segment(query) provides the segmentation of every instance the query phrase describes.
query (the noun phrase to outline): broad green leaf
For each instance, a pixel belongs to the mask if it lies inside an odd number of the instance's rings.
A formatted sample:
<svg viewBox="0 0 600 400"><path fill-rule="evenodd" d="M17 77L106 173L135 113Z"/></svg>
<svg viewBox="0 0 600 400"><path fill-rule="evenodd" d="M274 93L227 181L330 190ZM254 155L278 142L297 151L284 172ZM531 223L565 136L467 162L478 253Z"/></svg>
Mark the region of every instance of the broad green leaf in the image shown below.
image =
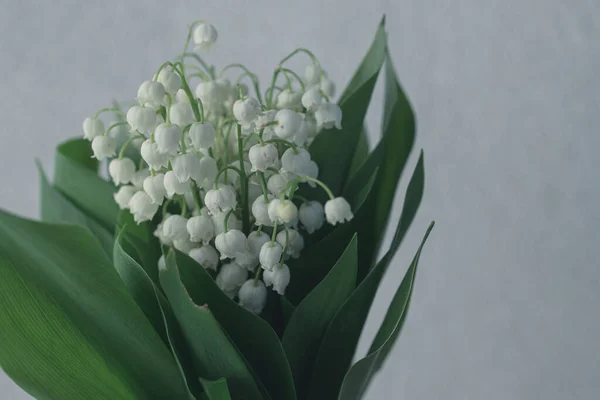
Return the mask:
<svg viewBox="0 0 600 400"><path fill-rule="evenodd" d="M207 306L203 304L198 304L193 301L181 280L179 270L174 251L170 251L166 258L166 266L159 269L159 279L169 301L191 349L196 370L200 376L213 380L223 377L227 379L230 390L234 397L253 399L262 399L261 395L257 386L241 355L232 344Z"/></svg>
<svg viewBox="0 0 600 400"><path fill-rule="evenodd" d="M145 271L154 283L158 284L158 270L157 263L162 253L160 242L153 234L155 227L149 222L145 222L138 224L134 221L132 215L126 210L122 210L118 216L116 226L118 232L122 232L122 239L121 244L126 253L130 255Z"/></svg>
<svg viewBox="0 0 600 400"><path fill-rule="evenodd" d="M363 128L360 135L348 173L347 177L352 177L352 176L364 162L368 157L369 153L369 149L368 136L366 128Z"/></svg>
<svg viewBox="0 0 600 400"><path fill-rule="evenodd" d="M360 140L364 120L377 78L385 57L386 38L383 19L379 26L372 44L342 95L339 102L343 117L341 130L329 129L317 136L309 148L312 158L319 167L319 179L326 183L336 195L340 194L346 182L357 147ZM305 190L310 193L310 198L326 199L322 190ZM335 157L332 157L332 149L335 149Z"/></svg>
<svg viewBox="0 0 600 400"><path fill-rule="evenodd" d="M200 378L200 381L205 392L210 400L231 400L230 394L227 386L227 382L225 378L218 379L213 381Z"/></svg>
<svg viewBox="0 0 600 400"><path fill-rule="evenodd" d="M189 294L196 304L206 304L214 316L227 333L229 337L244 356L273 399L290 400L295 399L295 391L291 371L282 346L277 335L266 321L246 310L230 299L220 290L207 272L196 262L184 254L177 252L177 262L183 283ZM232 384L227 376L223 376Z"/></svg>
<svg viewBox="0 0 600 400"><path fill-rule="evenodd" d="M340 393L339 400L354 400L362 398L372 378L378 371L385 360L400 332L407 314L409 304L419 258L423 247L434 225L433 221L429 227L415 256L391 303L390 307L366 357L362 359L352 366L344 379Z"/></svg>
<svg viewBox="0 0 600 400"><path fill-rule="evenodd" d="M34 287L52 300L74 326L84 335L103 357L112 370L120 376L138 394L138 398L158 398L187 399L186 391L172 356L142 312L130 296L106 254L86 228L68 225L41 223L28 220L0 211L0 255L12 263L27 286Z"/></svg>
<svg viewBox="0 0 600 400"><path fill-rule="evenodd" d="M422 198L424 178L423 155L422 152L420 158L407 189L402 212L390 248L383 258L371 269L366 277L347 300L335 316L326 333L319 351L309 392L309 398L328 400L335 398L338 394L345 374L350 366L352 358L370 308L382 278L393 256L399 247L408 229L414 218Z"/></svg>
<svg viewBox="0 0 600 400"><path fill-rule="evenodd" d="M96 219L107 228L113 230L119 209L113 198L113 193L117 190L113 185L99 177L97 171L97 162L92 157L90 142L84 139L71 139L58 146L55 159L54 185L80 208Z"/></svg>
<svg viewBox="0 0 600 400"><path fill-rule="evenodd" d="M292 369L295 385L299 394L298 398L303 398L307 390L317 352L329 324L338 310L355 288L357 269L357 239L355 235L346 249L335 265L321 283L312 290L296 308L293 313L290 321L285 330L282 342Z"/></svg>
<svg viewBox="0 0 600 400"><path fill-rule="evenodd" d="M103 356L86 338L48 294L44 293L37 285L23 278L12 261L0 254L0 302L2 306L0 310L0 342L0 366L15 382L31 395L39 399L79 400L83 398L106 399L137 399L136 394L127 384L126 380L110 368Z"/></svg>
<svg viewBox="0 0 600 400"><path fill-rule="evenodd" d="M92 218L88 216L49 183L40 164L37 163L40 179L40 192L41 218L43 221L55 223L65 223L84 226L89 229L92 233L96 237L107 254L112 254L113 243L114 239L112 234L100 224Z"/></svg>

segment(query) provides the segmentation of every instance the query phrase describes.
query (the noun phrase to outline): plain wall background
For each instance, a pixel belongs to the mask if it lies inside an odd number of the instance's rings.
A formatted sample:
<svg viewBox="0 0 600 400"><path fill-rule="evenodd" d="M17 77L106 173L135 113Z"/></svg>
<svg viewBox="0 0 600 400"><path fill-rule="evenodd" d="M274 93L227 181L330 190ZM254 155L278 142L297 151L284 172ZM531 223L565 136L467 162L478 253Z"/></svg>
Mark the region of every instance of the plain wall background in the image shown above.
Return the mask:
<svg viewBox="0 0 600 400"><path fill-rule="evenodd" d="M425 148L426 190L422 207L384 282L363 337L359 355L366 350L431 218L438 222L423 252L409 319L385 367L368 392L367 399L593 399L600 393L600 322L598 310L600 285L599 182L600 3L596 0L541 0L265 1L5 1L0 14L0 92L2 96L0 146L0 207L28 216L38 216L38 180L33 158L39 157L48 171L52 170L55 144L80 133L82 119L115 99L132 99L141 80L148 79L162 62L180 53L189 21L202 18L214 24L220 32L218 47L207 59L219 66L239 60L261 76L264 87L275 63L296 46L312 48L342 90L366 50L382 14L386 12L391 54L419 121L416 149ZM373 144L379 134L382 87L378 87L368 120ZM2 375L0 393L2 400L28 398ZM394 215L398 216L403 199L400 195ZM415 152L408 167L410 173L416 161Z"/></svg>

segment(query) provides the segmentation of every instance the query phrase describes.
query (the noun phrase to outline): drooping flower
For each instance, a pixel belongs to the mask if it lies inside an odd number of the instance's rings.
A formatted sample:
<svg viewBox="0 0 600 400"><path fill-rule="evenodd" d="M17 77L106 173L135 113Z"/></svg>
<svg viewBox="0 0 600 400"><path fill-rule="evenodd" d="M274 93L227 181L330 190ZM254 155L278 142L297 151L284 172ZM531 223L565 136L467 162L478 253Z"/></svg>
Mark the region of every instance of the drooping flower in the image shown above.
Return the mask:
<svg viewBox="0 0 600 400"><path fill-rule="evenodd" d="M215 241L215 246L220 253L221 254L220 259L224 259L229 258L234 259L238 253L244 253L247 249L247 239L245 235L239 230L235 229L231 229L226 232L221 233L216 236Z"/></svg>
<svg viewBox="0 0 600 400"><path fill-rule="evenodd" d="M225 185L221 184L218 188L215 188L208 191L206 193L204 200L206 206L212 214L219 212L226 212L232 209L234 209L237 203L236 196L236 192L234 188L229 185Z"/></svg>
<svg viewBox="0 0 600 400"><path fill-rule="evenodd" d="M280 109L275 116L275 121L277 121L277 125L274 125L273 129L275 133L278 137L283 139L288 140L292 139L297 132L300 127L302 119L301 115L290 109Z"/></svg>
<svg viewBox="0 0 600 400"><path fill-rule="evenodd" d="M266 199L262 195L256 198L256 199L252 204L252 215L254 216L256 225L272 226L274 224L269 217L268 209L270 201L274 200L274 195L268 194Z"/></svg>
<svg viewBox="0 0 600 400"><path fill-rule="evenodd" d="M246 126L252 123L257 117L261 111L260 104L255 98L251 97L247 97L245 98L236 100L233 106L233 112L234 116L242 126Z"/></svg>
<svg viewBox="0 0 600 400"><path fill-rule="evenodd" d="M341 197L337 197L337 198L329 200L325 203L324 211L328 222L333 225L347 221L349 221L353 218L353 214L351 210L351 206L349 204L345 199Z"/></svg>
<svg viewBox="0 0 600 400"><path fill-rule="evenodd" d="M277 242L270 242L270 241L262 245L259 254L259 261L262 268L266 270L272 270L275 265L279 264L282 256L283 251L283 247Z"/></svg>
<svg viewBox="0 0 600 400"><path fill-rule="evenodd" d="M162 83L167 92L174 95L180 89L182 84L181 77L175 72L167 68L163 68L158 75L157 80L158 82Z"/></svg>
<svg viewBox="0 0 600 400"><path fill-rule="evenodd" d="M216 30L212 25L205 23L199 23L195 28L193 32L193 40L195 44L194 50L200 50L207 51L211 49L216 42L218 37L218 34Z"/></svg>
<svg viewBox="0 0 600 400"><path fill-rule="evenodd" d="M170 155L174 155L178 152L179 148L181 135L182 131L178 125L174 124L170 124L162 123L156 127L154 134L156 143L160 152L166 154Z"/></svg>
<svg viewBox="0 0 600 400"><path fill-rule="evenodd" d="M97 118L89 118L89 117L84 120L83 125L83 130L84 138L90 141L92 141L95 137L104 135L105 131L105 127L103 121Z"/></svg>
<svg viewBox="0 0 600 400"><path fill-rule="evenodd" d="M126 184L130 182L133 178L135 173L135 165L131 159L127 158L120 159L113 159L109 164L109 174L116 185Z"/></svg>
<svg viewBox="0 0 600 400"><path fill-rule="evenodd" d="M101 160L105 158L114 156L116 153L116 143L115 139L109 136L96 136L92 141L91 145L93 152L93 157L99 160Z"/></svg>
<svg viewBox="0 0 600 400"><path fill-rule="evenodd" d="M342 119L342 112L338 105L334 103L323 103L317 107L314 115L316 120L317 126L317 130L319 131L323 129L330 129L334 127L334 125L336 129L342 129L341 121Z"/></svg>
<svg viewBox="0 0 600 400"><path fill-rule="evenodd" d="M167 195L166 190L164 183L164 179L165 175L161 173L152 176L148 176L143 182L143 188L145 192L149 195L153 202L157 204L162 205L164 199Z"/></svg>
<svg viewBox="0 0 600 400"><path fill-rule="evenodd" d="M247 279L248 275L248 270L234 262L223 264L215 281L218 287L226 293L232 300L238 293L239 289Z"/></svg>
<svg viewBox="0 0 600 400"><path fill-rule="evenodd" d="M151 169L155 170L159 170L163 167L167 167L169 160L168 155L160 152L158 148L158 144L148 139L143 142L141 146L140 151L141 156Z"/></svg>
<svg viewBox="0 0 600 400"><path fill-rule="evenodd" d="M279 156L278 151L275 145L269 143L264 145L258 144L251 147L248 154L250 162L252 166L251 171L259 171L264 172L270 167L274 167L277 160Z"/></svg>
<svg viewBox="0 0 600 400"><path fill-rule="evenodd" d="M217 270L217 266L219 261L219 257L217 251L210 245L206 245L190 250L189 256L206 269L211 269L215 271Z"/></svg>
<svg viewBox="0 0 600 400"><path fill-rule="evenodd" d="M126 186L121 186L117 192L113 194L113 198L118 205L120 209L129 209L129 203L132 197L139 189L129 185L124 185Z"/></svg>
<svg viewBox="0 0 600 400"><path fill-rule="evenodd" d="M309 234L314 232L322 227L325 219L324 210L323 206L319 202L315 201L309 201L301 205L299 211L299 220L303 226Z"/></svg>
<svg viewBox="0 0 600 400"><path fill-rule="evenodd" d="M304 240L302 236L299 232L294 229L289 228L284 231L279 232L276 236L276 240L282 247L286 248L286 255L294 258L298 258L301 252L304 248ZM286 246L286 236L287 238L287 249Z"/></svg>
<svg viewBox="0 0 600 400"><path fill-rule="evenodd" d="M191 140L193 146L195 150L206 150L211 147L214 143L215 139L215 131L212 125L208 123L202 123L196 122L191 125L189 132L189 136Z"/></svg>
<svg viewBox="0 0 600 400"><path fill-rule="evenodd" d="M301 100L303 105L306 109L311 110L322 103L323 97L318 86L313 86L306 91L303 95Z"/></svg>
<svg viewBox="0 0 600 400"><path fill-rule="evenodd" d="M187 223L187 229L190 236L190 240L193 242L202 242L203 244L207 244L213 239L215 235L215 231L213 222L211 217L207 215L203 214L202 215L194 216L189 219Z"/></svg>
<svg viewBox="0 0 600 400"><path fill-rule="evenodd" d="M174 241L181 241L185 240L189 241L190 237L187 229L187 225L188 219L180 215L171 215L165 219L163 225L163 235L168 238Z"/></svg>
<svg viewBox="0 0 600 400"><path fill-rule="evenodd" d="M254 314L260 314L265 306L267 301L267 290L264 283L260 280L256 281L253 278L245 282L241 287L238 294L239 300L239 304Z"/></svg>
<svg viewBox="0 0 600 400"><path fill-rule="evenodd" d="M286 108L290 109L294 109L299 108L302 104L301 100L303 95L303 93L299 91L293 91L288 88L280 92L277 97L276 107L282 109Z"/></svg>
<svg viewBox="0 0 600 400"><path fill-rule="evenodd" d="M191 105L188 103L177 103L171 105L170 110L170 118L171 122L178 125L183 128L195 122L195 119Z"/></svg>
<svg viewBox="0 0 600 400"><path fill-rule="evenodd" d="M271 270L265 270L263 274L263 279L266 286L273 286L273 290L279 294L284 295L290 280L290 272L289 267L285 264L281 264L276 266Z"/></svg>
<svg viewBox="0 0 600 400"><path fill-rule="evenodd" d="M295 223L298 217L298 210L294 203L289 200L282 200L275 198L269 204L268 209L268 213L270 220L274 223L283 224L287 225Z"/></svg>
<svg viewBox="0 0 600 400"><path fill-rule="evenodd" d="M136 223L152 220L158 209L159 205L153 202L149 195L143 191L137 191L131 198L128 205Z"/></svg>
<svg viewBox="0 0 600 400"><path fill-rule="evenodd" d="M199 158L195 154L191 153L184 154L179 154L174 157L171 162L174 174L181 183L185 183L191 178L195 180L200 179L201 175L200 165Z"/></svg>
<svg viewBox="0 0 600 400"><path fill-rule="evenodd" d="M144 133L151 132L155 128L157 120L156 119L156 111L152 108L144 106L134 106L129 109L127 113L127 122L131 128L131 132L137 132Z"/></svg>
<svg viewBox="0 0 600 400"><path fill-rule="evenodd" d="M166 192L166 196L169 200L176 194L184 194L190 190L190 186L188 182L181 183L176 176L174 171L167 171L164 176L163 182Z"/></svg>

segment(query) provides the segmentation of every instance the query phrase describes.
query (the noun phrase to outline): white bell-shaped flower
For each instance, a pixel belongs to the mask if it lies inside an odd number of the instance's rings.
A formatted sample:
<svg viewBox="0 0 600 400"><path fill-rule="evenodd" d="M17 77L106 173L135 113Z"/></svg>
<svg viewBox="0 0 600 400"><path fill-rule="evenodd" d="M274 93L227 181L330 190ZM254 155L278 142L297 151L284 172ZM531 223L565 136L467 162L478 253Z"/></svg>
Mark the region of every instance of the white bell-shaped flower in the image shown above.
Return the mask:
<svg viewBox="0 0 600 400"><path fill-rule="evenodd" d="M239 289L248 278L248 270L242 267L233 261L232 263L224 264L221 268L215 280L217 286L231 298L234 298Z"/></svg>
<svg viewBox="0 0 600 400"><path fill-rule="evenodd" d="M273 223L269 217L268 209L270 201L274 200L274 195L268 194L266 199L262 195L256 198L251 207L252 214L255 219L255 225L273 226Z"/></svg>
<svg viewBox="0 0 600 400"><path fill-rule="evenodd" d="M148 89L151 82L151 81L147 80L143 82L142 82L139 87L137 92L137 96L136 98L141 105L142 105L148 101Z"/></svg>
<svg viewBox="0 0 600 400"><path fill-rule="evenodd" d="M185 103L190 104L190 99L188 95L184 89L180 89L176 92L175 97L175 102L178 103Z"/></svg>
<svg viewBox="0 0 600 400"><path fill-rule="evenodd" d="M304 93L301 100L303 105L306 109L311 110L322 103L323 97L318 86L313 86Z"/></svg>
<svg viewBox="0 0 600 400"><path fill-rule="evenodd" d="M164 222L168 216L172 215L168 213L165 213L167 214L163 215L163 219L157 226L153 233L154 236L158 238L160 243L163 245L165 245L169 246L173 244L173 242L171 238L167 237L163 234L163 230Z"/></svg>
<svg viewBox="0 0 600 400"><path fill-rule="evenodd" d="M99 160L109 157L115 156L116 152L116 143L115 139L109 136L96 136L92 141L91 145L93 152L93 157Z"/></svg>
<svg viewBox="0 0 600 400"><path fill-rule="evenodd" d="M196 122L191 125L189 132L189 136L193 145L194 149L199 151L208 149L214 144L215 138L215 131L213 127L210 123L202 123Z"/></svg>
<svg viewBox="0 0 600 400"><path fill-rule="evenodd" d="M241 287L238 294L239 304L254 314L260 314L266 305L267 299L267 290L262 280L255 281L254 279L248 279Z"/></svg>
<svg viewBox="0 0 600 400"><path fill-rule="evenodd" d="M253 254L248 250L238 253L235 258L235 262L249 271L253 271L257 267L258 263L258 256Z"/></svg>
<svg viewBox="0 0 600 400"><path fill-rule="evenodd" d="M147 87L147 98L146 102L152 107L156 109L165 103L166 90L162 83L158 82L150 82Z"/></svg>
<svg viewBox="0 0 600 400"><path fill-rule="evenodd" d="M95 137L104 135L105 131L105 127L103 122L101 119L88 117L84 120L83 125L83 130L84 138L90 141L92 141Z"/></svg>
<svg viewBox="0 0 600 400"><path fill-rule="evenodd" d="M192 177L198 184L201 187L206 191L210 190L213 187L215 179L218 173L218 169L217 165L216 160L209 156L203 156L199 161L199 169L197 177Z"/></svg>
<svg viewBox="0 0 600 400"><path fill-rule="evenodd" d="M312 233L321 228L325 220L324 209L320 202L314 201L309 201L301 205L299 211L299 220L304 227L308 233Z"/></svg>
<svg viewBox="0 0 600 400"><path fill-rule="evenodd" d="M250 171L259 171L264 172L270 167L274 166L279 156L278 151L276 146L270 143L268 143L263 145L257 144L251 147L248 154L249 159L252 166Z"/></svg>
<svg viewBox="0 0 600 400"><path fill-rule="evenodd" d="M293 229L287 229L287 246L286 255L294 258L298 258L300 256L300 252L304 249L304 240L301 234L297 231ZM276 236L276 240L281 246L285 248L286 242L286 232L281 230Z"/></svg>
<svg viewBox="0 0 600 400"><path fill-rule="evenodd" d="M128 123L131 127L130 132L139 132L143 133L150 132L155 128L157 121L156 116L156 112L153 108L144 106L133 106L128 110L126 118Z"/></svg>
<svg viewBox="0 0 600 400"><path fill-rule="evenodd" d="M295 92L289 89L285 89L278 94L276 103L276 107L282 109L288 108L289 109L293 109L300 108L301 104L301 100L303 95L302 92L298 91Z"/></svg>
<svg viewBox="0 0 600 400"><path fill-rule="evenodd" d="M193 249L189 252L189 256L201 265L204 269L211 269L216 271L218 266L219 258L217 251L213 247L209 245L205 245L198 248Z"/></svg>
<svg viewBox="0 0 600 400"><path fill-rule="evenodd" d="M151 169L155 170L159 170L163 167L167 167L169 161L168 154L160 153L157 142L152 142L149 138L142 143L140 150L141 156Z"/></svg>
<svg viewBox="0 0 600 400"><path fill-rule="evenodd" d="M192 242L188 239L179 239L173 241L173 246L178 250L184 253L188 254L192 249L196 248L197 244Z"/></svg>
<svg viewBox="0 0 600 400"><path fill-rule="evenodd" d="M190 186L188 182L181 183L177 178L174 171L169 171L165 173L163 182L166 193L166 198L170 199L176 194L184 194L190 190Z"/></svg>
<svg viewBox="0 0 600 400"><path fill-rule="evenodd" d="M205 110L216 110L220 107L222 107L227 97L227 86L229 86L214 80L210 81L205 81L201 82L196 86L195 93L196 97L198 97L204 106Z"/></svg>
<svg viewBox="0 0 600 400"><path fill-rule="evenodd" d="M320 87L322 91L327 97L331 99L335 94L335 84L325 75L323 75L321 79L320 86Z"/></svg>
<svg viewBox="0 0 600 400"><path fill-rule="evenodd" d="M298 130L296 134L293 138L293 141L296 145L301 147L305 145L307 141L310 134L310 127L308 123L303 119Z"/></svg>
<svg viewBox="0 0 600 400"><path fill-rule="evenodd" d="M338 223L342 223L346 221L350 221L353 217L350 204L342 197L337 197L337 198L329 200L325 203L324 209L327 221L334 226Z"/></svg>
<svg viewBox="0 0 600 400"><path fill-rule="evenodd" d="M260 113L254 122L256 131L264 130L262 136L263 140L268 140L272 139L275 134L273 128L273 126L268 124L275 120L275 115L277 114L277 110L267 110Z"/></svg>
<svg viewBox="0 0 600 400"><path fill-rule="evenodd" d="M284 295L290 280L290 272L289 267L285 264L275 266L272 270L265 270L263 274L263 279L267 287L273 285L273 290L279 294Z"/></svg>
<svg viewBox="0 0 600 400"><path fill-rule="evenodd" d="M182 83L181 77L174 71L167 68L163 68L158 75L157 80L159 82L163 85L167 92L171 94L176 94L181 87Z"/></svg>
<svg viewBox="0 0 600 400"><path fill-rule="evenodd" d="M144 168L135 172L134 176L131 181L132 185L138 188L143 188L143 182L147 177L151 175L149 170L148 168Z"/></svg>
<svg viewBox="0 0 600 400"><path fill-rule="evenodd" d="M224 222L228 212L223 212L219 211L214 213L211 212L211 218L212 218L215 230L215 235L217 235L224 232ZM240 220L232 213L227 217L227 221L228 229L232 229L241 230L242 228L242 224Z"/></svg>
<svg viewBox="0 0 600 400"><path fill-rule="evenodd" d="M162 205L163 201L167 194L164 184L164 174L160 173L153 176L150 176L145 179L143 183L143 188L145 192L149 195L153 202Z"/></svg>
<svg viewBox="0 0 600 400"><path fill-rule="evenodd" d="M304 176L309 167L309 164L311 160L310 153L302 148L290 148L284 152L281 158L282 167L281 171L295 174L299 176Z"/></svg>
<svg viewBox="0 0 600 400"><path fill-rule="evenodd" d="M247 249L247 239L245 235L239 230L235 229L231 229L226 232L221 233L216 236L215 241L215 246L220 253L221 254L220 259L224 259L229 258L234 259L237 255L237 254L245 252Z"/></svg>
<svg viewBox="0 0 600 400"><path fill-rule="evenodd" d="M289 200L282 200L275 198L269 203L268 210L269 217L272 222L276 222L282 224L288 225L293 223L297 221L298 215L298 210L294 203Z"/></svg>
<svg viewBox="0 0 600 400"><path fill-rule="evenodd" d="M294 111L289 109L283 109L278 111L274 118L278 123L272 127L276 135L281 138L287 140L291 140L298 131L300 127L302 120L302 116Z"/></svg>
<svg viewBox="0 0 600 400"><path fill-rule="evenodd" d="M258 259L262 246L266 243L270 242L270 236L263 232L253 231L248 235L247 242L247 246L250 252L255 255Z"/></svg>
<svg viewBox="0 0 600 400"><path fill-rule="evenodd" d="M164 220L163 227L163 235L169 238L174 241L181 241L185 240L189 241L190 237L187 229L187 225L188 219L180 215L170 215Z"/></svg>
<svg viewBox="0 0 600 400"><path fill-rule="evenodd" d="M266 270L272 270L275 266L279 264L281 260L283 252L283 247L279 243L270 241L262 245L259 254L259 261L262 268Z"/></svg>
<svg viewBox="0 0 600 400"><path fill-rule="evenodd" d="M238 99L233 106L233 112L234 116L238 121L242 125L249 125L256 119L259 114L261 110L260 104L257 99L251 97L247 97L243 99Z"/></svg>
<svg viewBox="0 0 600 400"><path fill-rule="evenodd" d="M193 33L193 40L195 45L194 50L201 50L205 51L210 50L217 40L218 36L216 29L212 25L205 23L200 23L194 28Z"/></svg>
<svg viewBox="0 0 600 400"><path fill-rule="evenodd" d="M319 169L317 164L312 159L306 166L306 168L304 172L304 176L309 177L315 179L318 177ZM313 188L317 186L317 185L314 181L306 180L304 180L308 182L309 186L313 187Z"/></svg>
<svg viewBox="0 0 600 400"><path fill-rule="evenodd" d="M159 205L153 202L149 195L143 191L137 191L131 198L129 204L129 209L133 215L135 222L139 224L141 222L152 220L158 209Z"/></svg>
<svg viewBox="0 0 600 400"><path fill-rule="evenodd" d="M221 184L218 188L214 188L206 192L204 200L205 205L209 209L211 213L224 212L234 209L237 203L236 195L236 191L232 186L228 185Z"/></svg>
<svg viewBox="0 0 600 400"><path fill-rule="evenodd" d="M171 162L173 170L177 178L181 183L185 183L191 178L195 180L199 179L201 175L200 168L200 159L194 153L190 153L176 155Z"/></svg>
<svg viewBox="0 0 600 400"><path fill-rule="evenodd" d="M127 158L120 159L113 159L109 164L108 171L109 169L109 174L116 185L125 184L129 183L133 179L135 172L135 164L131 159Z"/></svg>
<svg viewBox="0 0 600 400"><path fill-rule="evenodd" d="M127 185L125 186L121 186L117 192L113 194L113 198L118 205L120 209L129 209L129 203L132 197L138 190L138 189L133 186Z"/></svg>
<svg viewBox="0 0 600 400"><path fill-rule="evenodd" d="M177 103L171 105L170 109L170 121L175 124L183 128L195 122L195 119L191 105L188 103Z"/></svg>
<svg viewBox="0 0 600 400"><path fill-rule="evenodd" d="M283 175L279 174L275 174L268 178L267 185L268 190L275 196L279 197L286 187L288 182Z"/></svg>
<svg viewBox="0 0 600 400"><path fill-rule="evenodd" d="M318 83L321 75L321 71L319 67L315 64L314 63L306 66L305 71L305 81L308 86L314 85Z"/></svg>
<svg viewBox="0 0 600 400"><path fill-rule="evenodd" d="M334 127L338 129L342 129L341 121L342 119L342 112L340 108L337 104L333 103L323 103L316 108L314 115L317 125L317 130L320 131L323 129L330 129Z"/></svg>
<svg viewBox="0 0 600 400"><path fill-rule="evenodd" d="M187 229L190 236L190 240L193 242L200 242L204 244L208 244L215 236L215 232L214 225L212 219L209 215L203 214L202 215L194 216L189 219L187 223Z"/></svg>
<svg viewBox="0 0 600 400"><path fill-rule="evenodd" d="M154 133L155 141L157 145L160 152L165 154L174 155L178 152L182 131L178 125L174 124L169 124L163 123L158 125Z"/></svg>

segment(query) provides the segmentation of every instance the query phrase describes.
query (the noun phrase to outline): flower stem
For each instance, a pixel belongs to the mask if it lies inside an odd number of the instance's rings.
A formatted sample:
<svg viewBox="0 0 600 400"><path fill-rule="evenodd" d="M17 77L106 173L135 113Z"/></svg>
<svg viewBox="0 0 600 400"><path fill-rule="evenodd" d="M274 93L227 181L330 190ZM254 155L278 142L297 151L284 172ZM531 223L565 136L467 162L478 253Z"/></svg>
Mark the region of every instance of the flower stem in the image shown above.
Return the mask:
<svg viewBox="0 0 600 400"><path fill-rule="evenodd" d="M264 172L260 172L259 170L258 174L262 189L264 200L266 202L268 202L268 190L265 175L264 177Z"/></svg>
<svg viewBox="0 0 600 400"><path fill-rule="evenodd" d="M248 204L248 181L246 175L245 167L244 163L243 140L241 129L241 125L237 124L238 147L239 165L240 174L242 209L242 214L243 230L245 234L249 234L250 222L250 212Z"/></svg>
<svg viewBox="0 0 600 400"><path fill-rule="evenodd" d="M230 216L234 211L234 209L230 209L225 216L223 224L223 229L224 233L228 232L228 220Z"/></svg>
<svg viewBox="0 0 600 400"><path fill-rule="evenodd" d="M126 114L122 111L116 108L103 108L96 112L96 113L94 116L95 120L99 115L105 112L106 112L110 111L120 115L123 117L126 117Z"/></svg>

